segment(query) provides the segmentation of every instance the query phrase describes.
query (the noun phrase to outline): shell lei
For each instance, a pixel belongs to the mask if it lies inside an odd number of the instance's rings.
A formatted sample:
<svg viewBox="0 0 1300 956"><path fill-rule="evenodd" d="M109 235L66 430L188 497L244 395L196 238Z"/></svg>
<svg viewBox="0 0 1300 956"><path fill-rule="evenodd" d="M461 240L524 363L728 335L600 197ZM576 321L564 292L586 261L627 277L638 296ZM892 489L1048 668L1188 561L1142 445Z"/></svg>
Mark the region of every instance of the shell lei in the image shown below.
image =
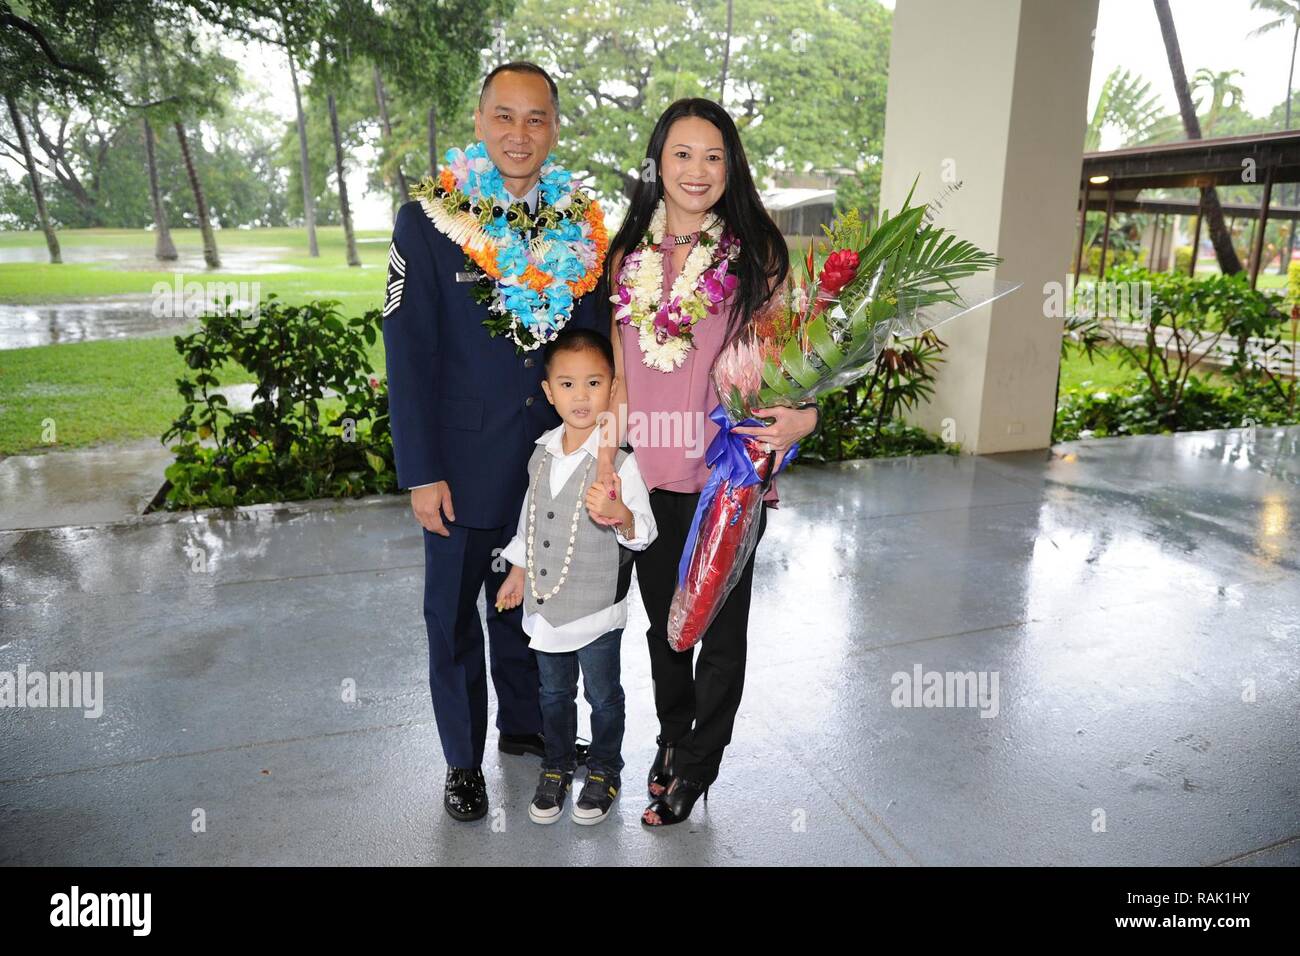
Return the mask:
<svg viewBox="0 0 1300 956"><path fill-rule="evenodd" d="M571 174L548 156L540 170L538 209L532 215L524 202L511 203L502 178L481 141L463 149L450 149L437 178L427 177L410 191L436 228L462 249L466 256L466 269L477 276L471 292L476 301L488 305L489 317L482 323L490 335L510 337L520 354L535 349L554 338L570 319L575 301L598 285L609 243L601 205L571 182ZM529 241L526 234L536 226L538 234Z"/></svg>
<svg viewBox="0 0 1300 956"><path fill-rule="evenodd" d="M692 344L692 329L708 316L716 316L724 299L736 286L739 280L729 272L730 264L739 255L739 242L723 228L722 220L714 214L704 225L701 237L689 254L665 301L661 301L663 277L663 255L660 249L666 226L666 207L660 198L645 236L622 263L611 302L615 305L615 319L621 323L638 327L643 365L668 373L682 365Z"/></svg>
<svg viewBox="0 0 1300 956"><path fill-rule="evenodd" d="M555 596L567 579L575 548L579 521L585 497L586 485L594 459L589 459L578 486L578 494L571 522L569 539L559 579L547 594L542 595L537 589L535 553L534 549L536 520L536 491L552 455L547 451L542 457L528 495L529 505L526 545L526 561L527 575L534 600L540 605Z"/></svg>

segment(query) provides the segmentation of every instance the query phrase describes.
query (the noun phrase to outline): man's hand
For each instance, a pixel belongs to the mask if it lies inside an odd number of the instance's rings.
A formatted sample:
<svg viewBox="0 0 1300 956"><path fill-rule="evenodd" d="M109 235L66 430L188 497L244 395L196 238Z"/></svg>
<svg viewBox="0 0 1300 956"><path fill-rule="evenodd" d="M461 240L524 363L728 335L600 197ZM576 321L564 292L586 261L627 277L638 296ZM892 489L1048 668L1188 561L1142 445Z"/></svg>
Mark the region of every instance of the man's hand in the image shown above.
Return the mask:
<svg viewBox="0 0 1300 956"><path fill-rule="evenodd" d="M586 504L591 518L601 525L615 525L630 521L633 516L623 501L621 493L621 479L616 471L613 475L613 484L607 485L598 480L591 485L586 496Z"/></svg>
<svg viewBox="0 0 1300 956"><path fill-rule="evenodd" d="M448 538L450 534L444 523L444 515L446 521L455 521L455 514L449 484L445 481L439 481L431 485L411 490L411 505L413 513L421 525L427 530Z"/></svg>
<svg viewBox="0 0 1300 956"><path fill-rule="evenodd" d="M523 601L524 591L525 569L519 566L513 566L500 588L496 597L495 604L497 611L512 609L520 605Z"/></svg>

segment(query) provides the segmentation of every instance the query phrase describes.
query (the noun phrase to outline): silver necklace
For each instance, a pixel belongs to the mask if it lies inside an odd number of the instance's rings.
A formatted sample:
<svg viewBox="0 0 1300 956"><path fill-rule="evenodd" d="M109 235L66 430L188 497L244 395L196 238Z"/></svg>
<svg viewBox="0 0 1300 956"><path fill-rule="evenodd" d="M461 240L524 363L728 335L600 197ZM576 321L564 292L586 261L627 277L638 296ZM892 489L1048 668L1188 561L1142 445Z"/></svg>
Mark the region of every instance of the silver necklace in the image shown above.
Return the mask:
<svg viewBox="0 0 1300 956"><path fill-rule="evenodd" d="M568 544L559 581L555 585L547 595L540 594L537 589L534 554L536 497L536 491L551 455L549 451L544 451L529 494L529 515L527 541L527 572L533 597L540 605L556 595L567 578L574 550L579 520L583 503L587 479L594 459L588 457L588 461L578 488L578 493L572 519Z"/></svg>

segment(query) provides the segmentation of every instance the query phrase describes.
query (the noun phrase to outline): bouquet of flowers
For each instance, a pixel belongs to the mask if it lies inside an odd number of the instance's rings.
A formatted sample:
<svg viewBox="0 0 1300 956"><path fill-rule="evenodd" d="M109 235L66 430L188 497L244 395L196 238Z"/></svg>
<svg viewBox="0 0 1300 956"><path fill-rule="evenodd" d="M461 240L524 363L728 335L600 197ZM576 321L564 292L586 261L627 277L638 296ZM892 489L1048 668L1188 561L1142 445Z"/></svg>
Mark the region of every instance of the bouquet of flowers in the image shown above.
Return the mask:
<svg viewBox="0 0 1300 956"><path fill-rule="evenodd" d="M705 454L710 468L679 563L677 586L669 613L668 640L673 649L684 652L701 639L742 574L756 543L761 501L774 475L797 456L797 443L777 462L755 436L734 434L731 427L763 424L750 414L757 408L807 403L866 375L892 340L917 336L1014 290L1019 284L995 279L987 272L1002 260L926 221L927 206L911 206L911 191L898 214L883 213L876 229L864 225L854 209L824 229L830 242L809 247L802 278L776 293L745 335L723 350L713 366L713 378L721 403L709 415L720 429Z"/></svg>

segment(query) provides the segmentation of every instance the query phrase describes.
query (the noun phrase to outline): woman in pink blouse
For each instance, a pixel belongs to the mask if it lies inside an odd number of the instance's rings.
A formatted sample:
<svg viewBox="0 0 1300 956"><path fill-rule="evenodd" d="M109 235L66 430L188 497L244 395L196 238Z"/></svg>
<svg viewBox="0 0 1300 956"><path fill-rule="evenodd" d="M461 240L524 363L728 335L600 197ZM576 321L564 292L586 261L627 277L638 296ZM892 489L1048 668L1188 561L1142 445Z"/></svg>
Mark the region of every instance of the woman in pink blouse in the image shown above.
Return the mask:
<svg viewBox="0 0 1300 956"><path fill-rule="evenodd" d="M724 345L743 332L760 306L788 279L788 246L759 199L734 122L719 104L699 98L675 101L660 117L649 140L641 178L622 226L610 245L605 284L614 306L611 332L618 368L612 408L618 411L619 440L635 448L660 537L635 558L640 591L649 619L648 639L659 728L657 753L647 780L650 802L641 819L649 827L681 822L717 776L724 748L729 743L743 688L753 557L700 643L699 662L693 667L694 649L677 653L667 643L667 622L679 562L699 496L709 472L703 455L718 428L707 415L719 402L709 370ZM816 430L818 410L779 408L757 410L768 425L733 429L740 434L760 434L779 459L792 444ZM598 478L604 487L612 486L613 442L602 449ZM758 533L761 542L768 507L777 506L775 481L765 496Z"/></svg>

